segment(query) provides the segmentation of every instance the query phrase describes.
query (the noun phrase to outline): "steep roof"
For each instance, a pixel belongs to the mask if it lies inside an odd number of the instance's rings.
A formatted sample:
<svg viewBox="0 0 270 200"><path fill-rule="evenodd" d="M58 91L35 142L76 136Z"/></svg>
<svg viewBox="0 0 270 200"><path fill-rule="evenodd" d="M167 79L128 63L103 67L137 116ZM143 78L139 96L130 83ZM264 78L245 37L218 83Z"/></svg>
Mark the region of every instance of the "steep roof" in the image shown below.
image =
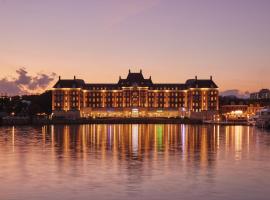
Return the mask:
<svg viewBox="0 0 270 200"><path fill-rule="evenodd" d="M80 79L75 79L77 78L71 79L60 79L59 77L59 80L57 82L53 87L54 88L82 88L86 85L85 84L84 80Z"/></svg>
<svg viewBox="0 0 270 200"><path fill-rule="evenodd" d="M144 78L141 70L139 73L131 73L129 70L129 73L126 79L124 79L120 78L118 82L118 85L121 86L127 86L125 87L132 86L149 86L153 84L151 78L147 79Z"/></svg>
<svg viewBox="0 0 270 200"><path fill-rule="evenodd" d="M188 79L185 84L186 84L187 88L218 88L218 87L212 79L213 78L207 79L200 79L194 78L196 79Z"/></svg>
<svg viewBox="0 0 270 200"><path fill-rule="evenodd" d="M120 76L118 83L112 84L114 83L93 83L87 84L81 79L76 79L76 77L73 78L75 79L60 79L60 76L56 84L52 87L55 88L79 88L91 90L102 90L121 89L121 87L127 87L136 86L145 87L149 87L149 89L165 89L172 90L176 89L179 90L183 90L191 88L218 88L218 87L212 79L212 77L209 79L197 79L197 77L194 78L196 79L189 79L184 83L186 84L172 83L161 83L155 84L152 82L151 75L149 79L145 79L141 71L138 73L132 73L129 71L127 78L123 79ZM267 92L267 90L263 90L260 92Z"/></svg>
<svg viewBox="0 0 270 200"><path fill-rule="evenodd" d="M268 89L262 89L258 92L261 93L270 93L270 90Z"/></svg>

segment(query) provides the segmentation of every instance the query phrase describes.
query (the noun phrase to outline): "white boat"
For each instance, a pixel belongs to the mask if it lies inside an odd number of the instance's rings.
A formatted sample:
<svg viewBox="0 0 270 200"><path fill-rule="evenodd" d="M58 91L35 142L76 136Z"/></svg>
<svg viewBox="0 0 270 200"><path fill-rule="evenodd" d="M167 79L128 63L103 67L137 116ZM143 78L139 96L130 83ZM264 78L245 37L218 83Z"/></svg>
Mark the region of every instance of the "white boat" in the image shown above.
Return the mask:
<svg viewBox="0 0 270 200"><path fill-rule="evenodd" d="M259 115L256 121L256 126L262 128L270 128L270 108L265 108L261 110L260 109Z"/></svg>
<svg viewBox="0 0 270 200"><path fill-rule="evenodd" d="M251 126L255 126L256 125L256 121L257 119L253 117L252 117L247 120L247 124Z"/></svg>
<svg viewBox="0 0 270 200"><path fill-rule="evenodd" d="M256 121L257 121L259 117L259 113L256 113L256 115L252 116L249 118L248 117L247 124L251 126L255 126L256 125Z"/></svg>

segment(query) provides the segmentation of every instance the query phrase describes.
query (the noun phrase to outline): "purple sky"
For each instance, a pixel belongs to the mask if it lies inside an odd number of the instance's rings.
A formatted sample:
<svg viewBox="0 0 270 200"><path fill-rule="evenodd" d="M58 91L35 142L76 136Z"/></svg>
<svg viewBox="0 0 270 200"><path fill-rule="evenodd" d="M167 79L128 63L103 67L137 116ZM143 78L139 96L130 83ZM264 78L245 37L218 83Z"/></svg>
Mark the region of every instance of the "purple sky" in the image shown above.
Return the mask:
<svg viewBox="0 0 270 200"><path fill-rule="evenodd" d="M133 71L143 70L146 77L152 75L153 82L182 82L197 75L201 78L207 78L212 74L221 90L238 89L245 91L255 91L263 87L270 88L270 0L146 0L106 0L0 0L0 60L1 78L11 81L11 77L16 77L16 71L22 67L33 77L37 74L50 74L55 73L65 78L71 78L75 75L89 82L116 82L119 75L126 76L129 68Z"/></svg>

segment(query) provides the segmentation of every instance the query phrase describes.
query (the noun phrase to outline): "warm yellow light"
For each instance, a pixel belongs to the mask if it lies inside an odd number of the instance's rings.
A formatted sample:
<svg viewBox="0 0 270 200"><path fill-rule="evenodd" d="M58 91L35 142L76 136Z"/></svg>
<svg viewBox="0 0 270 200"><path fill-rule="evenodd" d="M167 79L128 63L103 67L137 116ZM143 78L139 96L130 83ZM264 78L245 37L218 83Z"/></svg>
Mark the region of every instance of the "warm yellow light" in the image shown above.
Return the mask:
<svg viewBox="0 0 270 200"><path fill-rule="evenodd" d="M241 110L235 110L237 111L233 111L230 113L237 115L242 115L243 113L243 111Z"/></svg>

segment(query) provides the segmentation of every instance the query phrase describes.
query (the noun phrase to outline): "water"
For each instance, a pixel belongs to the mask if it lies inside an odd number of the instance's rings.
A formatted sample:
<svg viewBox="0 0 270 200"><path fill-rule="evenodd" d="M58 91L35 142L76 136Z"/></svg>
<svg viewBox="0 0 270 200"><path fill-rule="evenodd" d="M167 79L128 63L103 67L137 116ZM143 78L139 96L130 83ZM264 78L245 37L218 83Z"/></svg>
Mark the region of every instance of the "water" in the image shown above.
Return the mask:
<svg viewBox="0 0 270 200"><path fill-rule="evenodd" d="M135 199L204 199L230 199L261 200L270 198L270 133L252 127L238 126L208 126L186 125L74 125L70 126L54 126L32 127L28 126L16 127L0 127L0 199L36 199L114 199L118 200Z"/></svg>

